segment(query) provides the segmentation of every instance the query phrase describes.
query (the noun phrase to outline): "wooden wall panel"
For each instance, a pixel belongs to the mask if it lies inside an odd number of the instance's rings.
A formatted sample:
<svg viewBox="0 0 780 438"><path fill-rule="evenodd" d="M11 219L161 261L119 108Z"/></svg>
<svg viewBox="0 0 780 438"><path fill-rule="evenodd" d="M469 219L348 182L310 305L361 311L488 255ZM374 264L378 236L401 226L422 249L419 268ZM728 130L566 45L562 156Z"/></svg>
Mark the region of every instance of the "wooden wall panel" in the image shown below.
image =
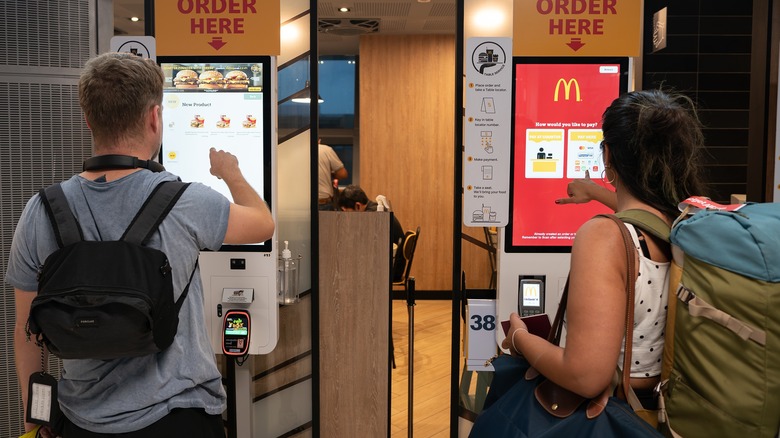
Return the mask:
<svg viewBox="0 0 780 438"><path fill-rule="evenodd" d="M254 398L263 397L280 389L294 382L311 378L312 373L311 354L312 345L311 340L311 294L305 294L299 303L280 306L279 315L279 339L276 348L268 354L255 356L253 363L253 381L254 388L252 393Z"/></svg>
<svg viewBox="0 0 780 438"><path fill-rule="evenodd" d="M382 193L388 197L399 220L405 229L414 229L420 225L421 230L412 270L418 290L450 290L452 286L452 223L454 191L455 41L454 36L427 35L411 35L397 36L372 35L360 37L360 183L370 198Z"/></svg>
<svg viewBox="0 0 780 438"><path fill-rule="evenodd" d="M389 213L319 212L320 265L319 272L319 286L320 420L322 437L377 437L389 435L390 397L390 229Z"/></svg>

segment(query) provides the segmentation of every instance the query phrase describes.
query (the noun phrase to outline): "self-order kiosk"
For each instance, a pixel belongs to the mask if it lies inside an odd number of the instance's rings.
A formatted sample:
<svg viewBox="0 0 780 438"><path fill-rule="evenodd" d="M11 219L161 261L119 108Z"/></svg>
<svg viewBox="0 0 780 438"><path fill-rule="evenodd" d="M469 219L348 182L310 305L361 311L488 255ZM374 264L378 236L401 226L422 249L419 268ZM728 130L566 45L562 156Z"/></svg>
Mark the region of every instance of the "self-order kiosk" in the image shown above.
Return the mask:
<svg viewBox="0 0 780 438"><path fill-rule="evenodd" d="M233 200L225 183L210 174L209 151L212 147L230 152L237 157L242 172L251 186L262 196L276 217L275 164L275 137L273 130L275 88L272 84L275 73L274 58L267 56L222 56L218 57L157 57L165 76L163 104L163 136L161 160L165 167L184 181L204 183ZM241 359L247 355L266 354L273 350L278 340L278 307L276 293L277 250L275 233L271 240L251 245L225 245L218 251L202 252L199 260L205 298L205 319L214 351Z"/></svg>

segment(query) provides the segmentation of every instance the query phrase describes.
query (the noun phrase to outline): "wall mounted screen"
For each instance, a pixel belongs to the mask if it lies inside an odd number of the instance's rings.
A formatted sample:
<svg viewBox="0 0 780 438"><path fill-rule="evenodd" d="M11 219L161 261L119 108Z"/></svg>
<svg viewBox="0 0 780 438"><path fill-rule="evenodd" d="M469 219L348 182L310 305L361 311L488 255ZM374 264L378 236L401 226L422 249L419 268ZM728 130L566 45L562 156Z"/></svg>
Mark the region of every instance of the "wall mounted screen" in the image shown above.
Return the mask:
<svg viewBox="0 0 780 438"><path fill-rule="evenodd" d="M165 76L163 107L163 135L161 161L168 171L180 176L182 180L206 184L233 201L226 184L210 174L209 151L212 147L230 152L238 158L240 167L248 182L270 206L272 190L271 99L270 57L221 57L215 58L179 57L157 57ZM271 240L255 245L224 245L221 250L271 252Z"/></svg>
<svg viewBox="0 0 780 438"><path fill-rule="evenodd" d="M628 89L628 58L541 58L515 57L513 61L512 148L510 215L506 233L505 252L569 252L577 229L592 216L611 211L599 203L558 205L554 200L566 197L568 184L571 180L584 177L587 169L595 183L605 185L601 180L603 165L600 146L602 140L601 119L604 111L614 99Z"/></svg>

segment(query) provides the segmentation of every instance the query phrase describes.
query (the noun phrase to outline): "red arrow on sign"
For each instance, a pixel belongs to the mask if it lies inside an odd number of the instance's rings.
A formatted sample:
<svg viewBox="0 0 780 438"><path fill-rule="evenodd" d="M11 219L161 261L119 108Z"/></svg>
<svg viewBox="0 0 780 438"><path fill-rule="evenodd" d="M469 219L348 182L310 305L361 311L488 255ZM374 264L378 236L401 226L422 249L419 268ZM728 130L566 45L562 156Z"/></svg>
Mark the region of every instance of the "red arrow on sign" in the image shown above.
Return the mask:
<svg viewBox="0 0 780 438"><path fill-rule="evenodd" d="M586 44L581 42L581 38L573 38L572 37L571 42L565 44L575 51L579 50L579 49L585 45Z"/></svg>
<svg viewBox="0 0 780 438"><path fill-rule="evenodd" d="M213 37L211 41L207 43L212 46L215 50L220 50L223 46L227 44L227 42L223 42L221 37Z"/></svg>

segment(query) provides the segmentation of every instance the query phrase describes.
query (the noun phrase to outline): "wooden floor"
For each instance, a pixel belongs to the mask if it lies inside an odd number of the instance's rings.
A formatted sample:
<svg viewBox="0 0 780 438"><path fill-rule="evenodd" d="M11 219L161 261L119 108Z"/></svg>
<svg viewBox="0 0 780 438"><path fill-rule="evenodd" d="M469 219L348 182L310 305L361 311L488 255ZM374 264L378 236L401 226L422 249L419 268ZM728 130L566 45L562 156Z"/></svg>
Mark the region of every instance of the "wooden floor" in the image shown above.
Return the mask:
<svg viewBox="0 0 780 438"><path fill-rule="evenodd" d="M451 353L451 312L452 302L448 300L419 300L414 307L414 347L413 436L418 438L441 437L449 437ZM391 437L396 438L407 437L408 413L408 371L409 311L405 300L393 300L393 338L395 349L396 369L392 370L391 427Z"/></svg>

